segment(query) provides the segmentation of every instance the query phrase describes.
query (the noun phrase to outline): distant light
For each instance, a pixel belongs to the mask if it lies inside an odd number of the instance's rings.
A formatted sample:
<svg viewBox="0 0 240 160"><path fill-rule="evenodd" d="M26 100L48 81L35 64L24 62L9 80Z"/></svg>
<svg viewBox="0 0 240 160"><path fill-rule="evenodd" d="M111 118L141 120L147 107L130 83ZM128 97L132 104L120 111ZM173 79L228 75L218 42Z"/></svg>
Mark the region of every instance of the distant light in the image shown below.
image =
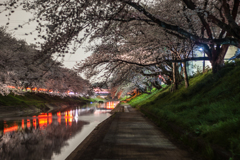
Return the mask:
<svg viewBox="0 0 240 160"><path fill-rule="evenodd" d="M203 48L199 48L200 51L203 51Z"/></svg>

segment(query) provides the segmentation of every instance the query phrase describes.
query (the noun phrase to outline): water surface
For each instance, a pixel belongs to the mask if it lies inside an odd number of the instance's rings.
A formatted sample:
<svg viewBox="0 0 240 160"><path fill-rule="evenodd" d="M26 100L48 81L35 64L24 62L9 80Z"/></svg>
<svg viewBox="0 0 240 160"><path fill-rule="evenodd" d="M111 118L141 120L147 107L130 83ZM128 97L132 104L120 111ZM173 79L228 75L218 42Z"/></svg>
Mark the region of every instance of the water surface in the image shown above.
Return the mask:
<svg viewBox="0 0 240 160"><path fill-rule="evenodd" d="M81 107L81 106L66 110L61 112L47 113L42 113L38 115L33 116L17 117L10 117L0 120L0 160L16 159L33 160L54 159L58 160L65 159L89 134L98 124L110 116L109 112L116 106L118 102L110 102L99 104L98 103Z"/></svg>

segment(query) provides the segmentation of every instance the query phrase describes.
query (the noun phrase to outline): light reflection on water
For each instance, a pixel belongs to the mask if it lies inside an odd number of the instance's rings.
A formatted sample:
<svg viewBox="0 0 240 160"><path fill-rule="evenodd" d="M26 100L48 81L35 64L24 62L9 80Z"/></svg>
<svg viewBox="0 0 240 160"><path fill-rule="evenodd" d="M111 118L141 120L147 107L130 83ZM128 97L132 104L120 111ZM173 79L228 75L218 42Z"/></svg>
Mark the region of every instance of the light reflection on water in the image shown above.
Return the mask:
<svg viewBox="0 0 240 160"><path fill-rule="evenodd" d="M108 112L109 112L116 106L118 102L106 102L108 103L97 104L93 104L83 107L77 107L73 109L62 112L46 113L42 113L38 115L30 117L12 118L5 118L4 120L0 120L0 160L15 159L24 159L28 160L39 159L65 159L97 125L109 116Z"/></svg>

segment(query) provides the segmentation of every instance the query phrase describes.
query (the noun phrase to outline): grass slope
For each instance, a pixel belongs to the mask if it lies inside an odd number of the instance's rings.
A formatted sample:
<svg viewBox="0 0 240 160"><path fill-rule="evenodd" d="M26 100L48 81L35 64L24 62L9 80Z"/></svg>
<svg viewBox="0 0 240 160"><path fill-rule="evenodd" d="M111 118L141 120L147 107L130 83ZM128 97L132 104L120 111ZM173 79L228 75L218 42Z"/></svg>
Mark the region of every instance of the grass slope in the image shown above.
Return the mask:
<svg viewBox="0 0 240 160"><path fill-rule="evenodd" d="M78 103L94 102L100 99L90 99L79 97L66 97L62 98L58 96L52 96L47 94L39 93L34 93L28 92L23 95L16 95L10 94L6 96L4 96L0 95L0 106L7 106L22 107L26 107L34 105L34 106L39 107L39 108L44 107L43 103L65 103L63 102Z"/></svg>
<svg viewBox="0 0 240 160"><path fill-rule="evenodd" d="M99 97L92 98L92 97L87 98L81 97L80 98L81 100L89 102L99 102L100 101L105 102L106 100L106 99Z"/></svg>
<svg viewBox="0 0 240 160"><path fill-rule="evenodd" d="M190 87L186 90L182 84L178 90L173 93L169 92L169 87L161 91L156 91L150 95L143 94L131 100L129 104L134 107L139 106L143 109L146 110L155 116L177 125L184 129L185 131L202 138L207 142L211 144L216 144L231 152L235 157L240 155L240 90L240 61L230 64L226 64L224 68L218 73L214 75L210 71L203 74L201 73L190 79Z"/></svg>

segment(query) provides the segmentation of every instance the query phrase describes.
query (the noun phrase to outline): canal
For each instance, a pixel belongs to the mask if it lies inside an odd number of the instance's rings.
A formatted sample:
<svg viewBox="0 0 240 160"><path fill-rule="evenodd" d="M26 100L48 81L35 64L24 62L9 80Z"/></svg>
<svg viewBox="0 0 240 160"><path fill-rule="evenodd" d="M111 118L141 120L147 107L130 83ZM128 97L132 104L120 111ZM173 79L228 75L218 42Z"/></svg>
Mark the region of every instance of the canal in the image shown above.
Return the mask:
<svg viewBox="0 0 240 160"><path fill-rule="evenodd" d="M100 104L99 103L89 104L85 106L80 106L62 111L53 111L55 112L42 113L38 115L19 117L12 117L4 118L0 120L0 159L5 160L17 159L32 160L63 160L84 140L97 125L110 116L110 111L120 102L114 101Z"/></svg>

